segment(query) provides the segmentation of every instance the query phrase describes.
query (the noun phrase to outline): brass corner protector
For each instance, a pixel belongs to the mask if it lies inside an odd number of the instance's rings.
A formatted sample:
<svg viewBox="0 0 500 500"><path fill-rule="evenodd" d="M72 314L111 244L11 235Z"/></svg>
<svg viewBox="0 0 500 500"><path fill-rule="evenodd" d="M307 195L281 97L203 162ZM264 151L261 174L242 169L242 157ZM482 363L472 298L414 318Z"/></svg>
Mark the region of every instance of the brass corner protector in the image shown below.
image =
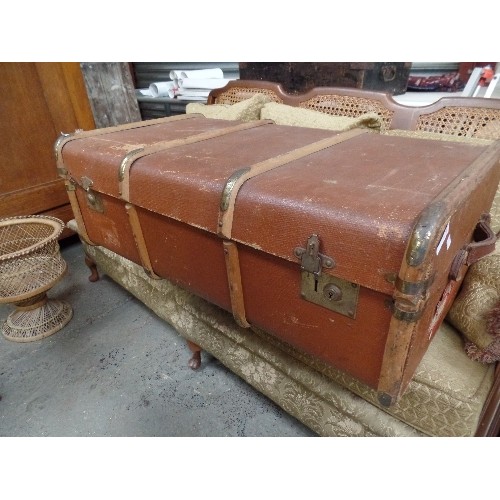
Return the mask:
<svg viewBox="0 0 500 500"><path fill-rule="evenodd" d="M444 210L444 206L443 202L435 202L429 206L422 212L418 221L415 226L411 235L406 254L406 261L409 266L416 267L422 264L428 252L430 243L435 235L438 228L443 221Z"/></svg>

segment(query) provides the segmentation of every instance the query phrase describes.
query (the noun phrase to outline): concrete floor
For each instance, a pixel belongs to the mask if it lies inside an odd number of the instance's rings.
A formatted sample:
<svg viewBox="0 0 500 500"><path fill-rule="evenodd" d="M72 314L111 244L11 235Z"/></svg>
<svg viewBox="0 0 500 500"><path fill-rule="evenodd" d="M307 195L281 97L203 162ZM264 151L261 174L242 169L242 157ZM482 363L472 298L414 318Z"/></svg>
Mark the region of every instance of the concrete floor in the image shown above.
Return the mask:
<svg viewBox="0 0 500 500"><path fill-rule="evenodd" d="M68 274L48 293L49 297L66 300L74 308L73 318L62 330L51 336L35 342L17 343L0 337L0 436L102 436L270 436L314 436L314 433L230 371L209 354L203 352L201 369L193 372L187 365L190 354L182 338L169 326L122 288L105 276L95 283L88 282L89 271L84 264L82 247L78 240L62 246L62 255L68 264ZM0 304L0 320L2 324L14 307L9 304Z"/></svg>

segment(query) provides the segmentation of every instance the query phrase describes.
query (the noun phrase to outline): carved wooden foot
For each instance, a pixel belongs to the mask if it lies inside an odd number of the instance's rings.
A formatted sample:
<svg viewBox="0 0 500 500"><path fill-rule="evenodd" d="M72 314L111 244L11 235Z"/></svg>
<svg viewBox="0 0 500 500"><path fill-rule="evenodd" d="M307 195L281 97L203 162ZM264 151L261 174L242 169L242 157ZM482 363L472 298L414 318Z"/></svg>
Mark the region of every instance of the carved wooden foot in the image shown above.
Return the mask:
<svg viewBox="0 0 500 500"><path fill-rule="evenodd" d="M99 276L96 264L86 253L85 258L85 263L90 270L91 274L88 279L92 282L95 282L99 280Z"/></svg>
<svg viewBox="0 0 500 500"><path fill-rule="evenodd" d="M192 356L188 362L188 366L192 369L194 370L198 369L201 365L201 347L194 343L188 340L187 341L188 346L192 353Z"/></svg>

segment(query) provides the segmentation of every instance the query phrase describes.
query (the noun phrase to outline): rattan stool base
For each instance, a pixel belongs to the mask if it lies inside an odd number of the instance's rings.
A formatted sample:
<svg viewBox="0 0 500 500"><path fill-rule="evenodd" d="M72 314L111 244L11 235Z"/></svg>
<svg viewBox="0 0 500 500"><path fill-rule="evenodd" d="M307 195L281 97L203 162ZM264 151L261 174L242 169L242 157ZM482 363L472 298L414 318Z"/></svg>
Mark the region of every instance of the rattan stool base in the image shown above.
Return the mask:
<svg viewBox="0 0 500 500"><path fill-rule="evenodd" d="M20 342L27 342L39 340L54 334L66 325L72 317L73 311L70 305L60 300L48 300L46 294L62 277L67 269L67 264L61 256L58 239L64 228L64 223L57 218L46 216L31 215L0 219L0 303L13 303L16 307L2 326L2 334L9 340Z"/></svg>
<svg viewBox="0 0 500 500"><path fill-rule="evenodd" d="M34 308L28 308L24 307L17 309L10 314L2 327L2 334L9 340L17 342L29 342L39 340L49 336L59 331L69 322L73 315L73 311L70 305L64 301L53 299L49 300L41 300L42 304L38 307Z"/></svg>

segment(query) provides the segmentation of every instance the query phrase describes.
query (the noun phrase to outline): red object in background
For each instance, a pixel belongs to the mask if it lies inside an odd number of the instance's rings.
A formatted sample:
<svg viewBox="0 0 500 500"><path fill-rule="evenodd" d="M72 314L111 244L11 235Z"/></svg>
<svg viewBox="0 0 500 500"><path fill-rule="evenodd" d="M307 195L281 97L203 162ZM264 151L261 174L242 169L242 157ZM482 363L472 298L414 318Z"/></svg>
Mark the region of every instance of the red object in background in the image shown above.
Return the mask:
<svg viewBox="0 0 500 500"><path fill-rule="evenodd" d="M491 65L486 65L483 69L478 85L483 87L488 85L491 81L494 75L494 71Z"/></svg>
<svg viewBox="0 0 500 500"><path fill-rule="evenodd" d="M448 74L424 77L422 76L410 76L407 85L407 90L411 90L415 91L420 90L427 91L456 92L464 89L464 84L460 78L458 73L450 73Z"/></svg>
<svg viewBox="0 0 500 500"><path fill-rule="evenodd" d="M474 68L479 67L483 67L490 66L494 68L497 62L460 62L459 65L459 75L461 80L466 83L469 79L471 75Z"/></svg>

